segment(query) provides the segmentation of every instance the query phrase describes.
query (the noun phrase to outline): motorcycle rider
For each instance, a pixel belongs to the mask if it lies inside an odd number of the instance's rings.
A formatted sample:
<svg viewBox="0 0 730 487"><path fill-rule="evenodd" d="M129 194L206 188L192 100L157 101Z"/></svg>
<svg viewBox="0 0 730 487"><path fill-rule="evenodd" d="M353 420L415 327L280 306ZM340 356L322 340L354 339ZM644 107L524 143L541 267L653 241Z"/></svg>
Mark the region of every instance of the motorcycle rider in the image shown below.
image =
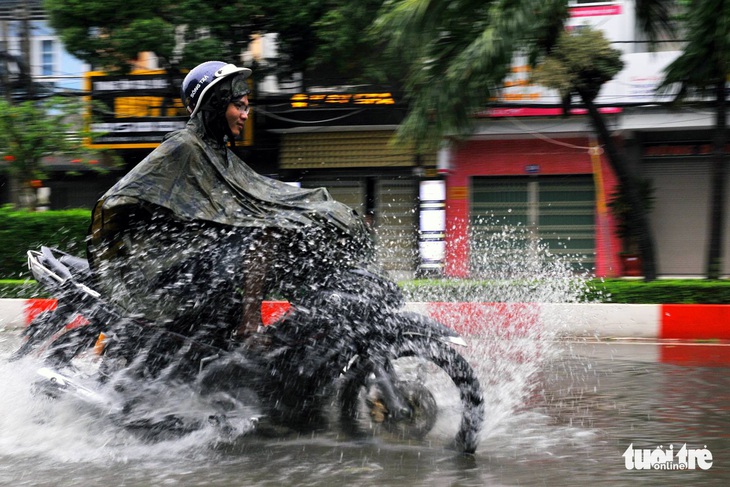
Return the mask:
<svg viewBox="0 0 730 487"><path fill-rule="evenodd" d="M217 336L243 338L253 336L261 323L261 303L269 289L288 271L306 269L316 253L318 262L340 262L345 255L359 260L367 251L369 237L361 218L351 209L333 200L325 189L299 189L255 172L228 147L241 135L249 115L249 69L218 61L207 61L189 71L181 86L181 98L191 116L184 129L167 134L161 144L99 199L93 211L87 253L99 287L117 305L187 336L214 331Z"/></svg>

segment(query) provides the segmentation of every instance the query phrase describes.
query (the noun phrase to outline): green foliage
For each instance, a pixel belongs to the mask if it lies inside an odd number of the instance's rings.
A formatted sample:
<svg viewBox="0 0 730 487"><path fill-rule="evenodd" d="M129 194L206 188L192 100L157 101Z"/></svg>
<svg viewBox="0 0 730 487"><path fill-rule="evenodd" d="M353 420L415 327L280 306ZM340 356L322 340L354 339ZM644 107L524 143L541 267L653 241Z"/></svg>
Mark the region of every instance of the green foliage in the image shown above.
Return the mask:
<svg viewBox="0 0 730 487"><path fill-rule="evenodd" d="M582 300L586 302L595 302L641 304L730 304L730 280L722 280L718 281L693 279L657 280L649 282L637 280L609 279L605 280L595 279L586 282ZM405 294L408 301L429 301L438 300L454 302L474 300L470 296L483 296L489 293L484 290L496 286L509 286L510 283L491 281L446 279L442 280L422 280L404 281L399 283ZM522 282L510 284L522 286ZM538 286L539 282L533 284Z"/></svg>
<svg viewBox="0 0 730 487"><path fill-rule="evenodd" d="M330 8L326 9L312 25L314 37L314 49L302 69L308 78L319 78L340 79L348 83L387 83L398 86L405 73L403 64L396 62L390 57L383 56L384 42L369 29L383 3L383 0L338 0L330 3Z"/></svg>
<svg viewBox="0 0 730 487"><path fill-rule="evenodd" d="M15 211L8 207L0 207L0 260L0 277L11 279L22 279L30 277L26 262L26 251L38 249L42 245L56 247L75 255L85 256L85 240L91 216L89 210L68 210L41 212Z"/></svg>
<svg viewBox="0 0 730 487"><path fill-rule="evenodd" d="M539 63L533 75L533 82L558 91L563 99L574 92L588 93L592 96L591 101L597 96L603 84L610 80L624 68L621 59L621 51L612 47L602 32L585 26L573 32L564 31L559 37L556 45L541 63Z"/></svg>
<svg viewBox="0 0 730 487"><path fill-rule="evenodd" d="M136 58L139 51L152 50L162 57L170 58L174 44L174 24L169 21L172 8L176 3L167 0L152 2L144 0L128 0L121 2L114 0L44 0L44 6L49 15L51 25L60 36L67 51L95 67L110 71L123 70L128 67L128 61Z"/></svg>
<svg viewBox="0 0 730 487"><path fill-rule="evenodd" d="M46 156L71 153L81 160L90 154L82 144L82 139L92 135L85 130L79 114L83 112L82 100L56 97L38 101L27 101L17 104L10 104L6 99L0 99L0 153L4 157L0 163L0 170L8 172L15 187L27 193L27 206L33 206L34 192L30 190L30 181L45 178L45 173L41 161Z"/></svg>
<svg viewBox="0 0 730 487"><path fill-rule="evenodd" d="M279 58L265 68L257 69L255 75L259 76L272 71L287 73L301 71L309 82L333 78L351 82L382 81L391 75L388 68L397 69L396 65L388 65L383 62L381 49L376 40L366 35L366 28L374 19L384 0L331 0L327 2L308 0L293 2L289 0L209 0L204 2L188 0L145 2L138 0L119 2L115 0L45 0L45 6L50 16L51 24L59 33L68 51L96 68L109 72L124 72L130 69L129 61L135 59L140 51L148 50L180 68L191 68L203 61L214 59L238 64L251 39L251 34L279 33ZM184 46L175 46L175 27L184 39ZM182 56L175 53L175 47L182 47Z"/></svg>
<svg viewBox="0 0 730 487"><path fill-rule="evenodd" d="M676 83L680 84L678 99L693 94L705 95L708 90L720 83L725 84L730 72L730 4L730 0L698 0L686 3L683 15L686 44L681 55L665 68L665 78L659 88L660 91L669 90Z"/></svg>
<svg viewBox="0 0 730 487"><path fill-rule="evenodd" d="M0 279L0 299L6 299L19 298L23 299L34 298L45 298L50 297L46 291L36 281L28 279L26 280L6 280Z"/></svg>
<svg viewBox="0 0 730 487"><path fill-rule="evenodd" d="M516 55L526 55L531 63L553 50L565 27L569 4L564 0L522 0L514 1L484 0L468 0L456 2L448 0L391 0L385 4L373 27L379 36L387 40L391 51L402 53L402 60L409 68L405 84L411 107L397 134L401 142L415 142L419 148L431 148L438 145L442 137L456 137L469 134L473 128L474 113L484 109L490 98L496 95ZM636 0L637 18L652 41L670 30L671 1L663 0ZM594 69L583 69L583 82L600 88L599 79L610 79L620 70L619 61L610 51L599 55ZM594 54L590 46L577 46L588 56ZM567 83L555 81L567 90ZM598 73L598 80L590 79Z"/></svg>
<svg viewBox="0 0 730 487"><path fill-rule="evenodd" d="M139 19L134 19L128 24L119 28L117 40L117 49L121 52L128 53L132 52L149 51L159 52L163 57L167 54L172 52L175 46L174 39L174 26L160 18L143 18Z"/></svg>
<svg viewBox="0 0 730 487"><path fill-rule="evenodd" d="M730 280L671 279L647 282L636 280L611 279L603 281L597 280L590 283L591 292L587 294L587 298L607 296L607 302L637 304L730 304Z"/></svg>
<svg viewBox="0 0 730 487"><path fill-rule="evenodd" d="M637 23L641 30L647 37L653 47L661 38L676 39L675 25L673 21L676 17L676 11L675 6L691 0L635 0L636 15Z"/></svg>
<svg viewBox="0 0 730 487"><path fill-rule="evenodd" d="M601 280L596 279L586 283L583 302L631 304L730 304L730 281L726 280L717 281L707 280L658 280L650 282L617 279ZM411 280L398 283L405 293L408 302L422 302L436 300L454 302L468 301L467 296L477 296L484 295L482 291L485 287L509 284L484 281L462 280ZM33 280L0 280L0 298L17 298L48 297L47 293Z"/></svg>
<svg viewBox="0 0 730 487"><path fill-rule="evenodd" d="M186 66L193 67L201 63L211 60L222 60L220 53L223 52L223 43L220 39L210 38L204 38L202 39L195 39L186 44L183 50L183 58L184 56Z"/></svg>
<svg viewBox="0 0 730 487"><path fill-rule="evenodd" d="M374 26L375 32L387 41L391 52L401 54L401 61L410 68L405 85L410 101L409 113L397 132L401 142L413 142L422 150L434 149L444 136L456 136L470 133L476 112L485 108L490 97L494 97L509 71L515 54L529 51L535 43L548 45L555 36L556 25L561 27L568 14L567 3L563 0L502 2L498 1L468 0L461 2L442 0L400 0L386 3Z"/></svg>
<svg viewBox="0 0 730 487"><path fill-rule="evenodd" d="M13 161L6 167L11 174L25 176L28 180L39 176L39 161L43 156L67 152L84 151L79 139L69 137L69 134L78 132L81 127L79 116L82 106L79 101L66 98L53 98L42 101L27 101L17 104L11 104L0 98L0 150Z"/></svg>

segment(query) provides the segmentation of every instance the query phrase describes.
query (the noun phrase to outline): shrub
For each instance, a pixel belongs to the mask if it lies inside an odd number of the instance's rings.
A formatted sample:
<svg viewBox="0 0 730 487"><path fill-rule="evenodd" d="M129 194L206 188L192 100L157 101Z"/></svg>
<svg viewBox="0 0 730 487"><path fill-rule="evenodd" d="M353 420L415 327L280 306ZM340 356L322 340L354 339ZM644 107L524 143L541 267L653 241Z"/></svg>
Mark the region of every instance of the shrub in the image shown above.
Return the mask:
<svg viewBox="0 0 730 487"><path fill-rule="evenodd" d="M676 279L663 279L647 282L640 280L632 280L612 279L603 281L595 280L590 283L591 293L598 293L602 296L607 296L606 302L636 304L659 304L663 303L676 304L730 304L730 280Z"/></svg>
<svg viewBox="0 0 730 487"><path fill-rule="evenodd" d="M582 290L578 290L578 301L635 304L730 304L730 280L675 279L657 280L648 283L641 280L609 279L605 280L595 279L586 282ZM408 301L489 301L491 296L509 295L499 290L502 288L520 288L537 287L543 285L550 286L552 283L541 283L537 281L532 283L467 280L426 280L404 281L400 284ZM531 291L528 290L519 296L530 302ZM575 296L574 292L569 292L571 298ZM555 300L561 299L558 292ZM533 295L539 296L540 292Z"/></svg>
<svg viewBox="0 0 730 487"><path fill-rule="evenodd" d="M7 206L0 208L0 268L0 278L13 279L25 279L31 277L27 267L26 251L30 249L37 249L42 245L56 247L72 254L81 256L85 256L85 240L91 217L89 209L80 209L40 212L18 211Z"/></svg>
<svg viewBox="0 0 730 487"><path fill-rule="evenodd" d="M46 298L51 297L35 280L0 280L0 299L11 298L20 298L24 299L31 298Z"/></svg>

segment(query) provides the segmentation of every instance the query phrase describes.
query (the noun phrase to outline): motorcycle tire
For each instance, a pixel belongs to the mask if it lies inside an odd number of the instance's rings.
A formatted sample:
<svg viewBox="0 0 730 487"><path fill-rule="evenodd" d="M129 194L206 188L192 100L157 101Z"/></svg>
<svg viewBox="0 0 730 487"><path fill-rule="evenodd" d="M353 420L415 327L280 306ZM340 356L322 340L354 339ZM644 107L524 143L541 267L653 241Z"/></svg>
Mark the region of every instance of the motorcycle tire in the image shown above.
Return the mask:
<svg viewBox="0 0 730 487"><path fill-rule="evenodd" d="M484 406L480 383L472 367L456 350L446 343L423 339L409 339L391 347L388 359L392 362L400 358L416 357L430 362L446 373L459 392L461 407L460 425L451 447L465 453L473 454L477 448L481 426L484 418ZM343 376L340 389L339 402L341 424L344 430L351 434L361 434L360 419L360 407L363 390L368 387L368 377L373 369L365 361L357 361ZM432 396L420 392L414 396L419 398L416 403L411 403L412 407L431 407ZM421 418L416 418L419 430L418 434L425 436L430 428ZM413 396L409 391L405 391L409 402Z"/></svg>

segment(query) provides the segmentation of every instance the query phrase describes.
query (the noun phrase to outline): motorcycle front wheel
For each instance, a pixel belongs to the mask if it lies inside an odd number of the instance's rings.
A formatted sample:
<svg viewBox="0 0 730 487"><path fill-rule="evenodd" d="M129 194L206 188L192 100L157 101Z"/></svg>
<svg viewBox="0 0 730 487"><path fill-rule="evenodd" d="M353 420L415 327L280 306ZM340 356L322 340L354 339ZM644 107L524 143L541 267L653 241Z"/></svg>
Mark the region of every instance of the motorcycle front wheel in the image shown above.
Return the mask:
<svg viewBox="0 0 730 487"><path fill-rule="evenodd" d="M447 431L454 438L451 446L460 451L471 454L475 452L484 415L483 397L480 384L472 367L456 350L446 343L423 339L410 339L391 347L389 357L378 359L388 362L384 367L393 373L393 385L410 408L411 414L406 418L391 421L391 415L383 401L379 397L378 387L373 384L373 365L370 360L357 360L342 377L339 396L340 418L343 429L351 434L362 434L384 430L399 437L409 439L422 439L441 424L447 427L454 424L454 415L460 416L457 432Z"/></svg>

